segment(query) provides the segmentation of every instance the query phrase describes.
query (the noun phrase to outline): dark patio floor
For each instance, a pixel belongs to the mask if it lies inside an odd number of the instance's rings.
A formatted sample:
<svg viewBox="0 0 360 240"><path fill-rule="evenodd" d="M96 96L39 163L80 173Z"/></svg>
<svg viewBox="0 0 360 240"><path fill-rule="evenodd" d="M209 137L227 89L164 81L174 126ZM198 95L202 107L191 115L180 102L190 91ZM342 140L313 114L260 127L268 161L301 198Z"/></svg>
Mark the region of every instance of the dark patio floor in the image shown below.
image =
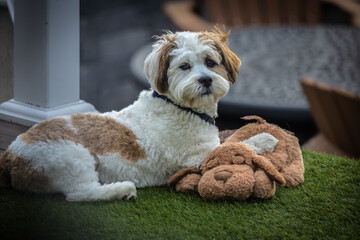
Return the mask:
<svg viewBox="0 0 360 240"><path fill-rule="evenodd" d="M100 112L115 110L119 110L127 106L133 102L143 87L136 83L129 66L131 55L140 47L152 41L151 37L156 34L161 34L162 30L167 29L173 30L174 28L162 11L162 6L163 0L143 0L139 1L129 0L120 1L112 0L101 1L91 0L80 0L81 12L81 98L93 104Z"/></svg>

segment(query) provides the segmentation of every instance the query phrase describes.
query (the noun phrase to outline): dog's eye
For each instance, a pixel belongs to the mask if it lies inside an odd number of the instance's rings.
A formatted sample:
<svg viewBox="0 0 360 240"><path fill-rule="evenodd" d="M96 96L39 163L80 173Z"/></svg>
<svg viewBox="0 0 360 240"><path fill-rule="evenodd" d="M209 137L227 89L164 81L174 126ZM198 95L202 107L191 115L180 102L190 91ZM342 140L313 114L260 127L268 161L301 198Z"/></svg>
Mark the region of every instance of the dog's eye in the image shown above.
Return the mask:
<svg viewBox="0 0 360 240"><path fill-rule="evenodd" d="M190 65L188 63L184 63L178 67L181 68L179 69L186 71L184 70L189 70L190 69Z"/></svg>
<svg viewBox="0 0 360 240"><path fill-rule="evenodd" d="M206 60L206 65L211 68L213 68L216 64L213 60L209 59Z"/></svg>

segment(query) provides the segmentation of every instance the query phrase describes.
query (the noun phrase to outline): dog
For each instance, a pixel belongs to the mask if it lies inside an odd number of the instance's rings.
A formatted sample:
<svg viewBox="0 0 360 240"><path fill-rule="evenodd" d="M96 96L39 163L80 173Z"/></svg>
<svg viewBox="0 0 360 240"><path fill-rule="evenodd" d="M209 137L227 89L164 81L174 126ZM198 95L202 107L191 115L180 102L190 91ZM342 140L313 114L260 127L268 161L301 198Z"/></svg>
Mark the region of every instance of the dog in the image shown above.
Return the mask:
<svg viewBox="0 0 360 240"><path fill-rule="evenodd" d="M142 91L134 103L122 110L103 113L85 113L55 118L41 122L16 138L2 155L0 161L0 187L11 187L17 190L38 193L62 193L68 201L86 201L126 199L136 197L136 188L165 185L170 177L180 169L199 167L209 153L219 145L218 130L214 123L214 119L217 115L217 101L228 92L231 84L235 83L241 61L229 48L227 39L230 33L216 28L209 32L167 32L161 36L157 36L152 52L145 58L144 69L152 89Z"/></svg>

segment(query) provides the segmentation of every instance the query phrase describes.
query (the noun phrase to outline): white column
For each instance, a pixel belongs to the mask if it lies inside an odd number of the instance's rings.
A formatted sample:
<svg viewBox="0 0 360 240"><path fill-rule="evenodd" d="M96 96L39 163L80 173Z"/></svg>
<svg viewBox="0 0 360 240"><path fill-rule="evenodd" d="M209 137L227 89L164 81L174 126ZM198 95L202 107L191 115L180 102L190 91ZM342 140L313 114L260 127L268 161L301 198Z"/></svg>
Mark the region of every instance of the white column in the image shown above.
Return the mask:
<svg viewBox="0 0 360 240"><path fill-rule="evenodd" d="M0 119L6 120L28 126L56 116L72 114L79 112L87 112L96 111L94 107L90 104L80 100L79 95L80 90L79 86L80 82L80 51L79 46L80 42L79 17L79 0L15 0L14 7L14 99L8 101L0 105Z"/></svg>

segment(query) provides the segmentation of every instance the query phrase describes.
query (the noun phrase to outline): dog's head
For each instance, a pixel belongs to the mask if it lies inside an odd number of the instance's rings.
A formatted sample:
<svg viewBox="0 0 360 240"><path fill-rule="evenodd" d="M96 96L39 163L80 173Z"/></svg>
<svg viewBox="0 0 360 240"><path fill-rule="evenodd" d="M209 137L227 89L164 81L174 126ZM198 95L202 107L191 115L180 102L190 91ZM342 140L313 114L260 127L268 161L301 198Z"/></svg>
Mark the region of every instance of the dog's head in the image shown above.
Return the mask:
<svg viewBox="0 0 360 240"><path fill-rule="evenodd" d="M227 93L231 84L235 83L237 74L241 63L238 57L229 49L227 39L229 34L222 31L218 28L211 32L198 32L200 33L186 32L168 33L161 36L155 36L158 40L153 46L153 51L146 57L144 70L147 76L153 89L159 93L167 96L176 103L187 107L196 108L200 108L216 104L219 99Z"/></svg>

